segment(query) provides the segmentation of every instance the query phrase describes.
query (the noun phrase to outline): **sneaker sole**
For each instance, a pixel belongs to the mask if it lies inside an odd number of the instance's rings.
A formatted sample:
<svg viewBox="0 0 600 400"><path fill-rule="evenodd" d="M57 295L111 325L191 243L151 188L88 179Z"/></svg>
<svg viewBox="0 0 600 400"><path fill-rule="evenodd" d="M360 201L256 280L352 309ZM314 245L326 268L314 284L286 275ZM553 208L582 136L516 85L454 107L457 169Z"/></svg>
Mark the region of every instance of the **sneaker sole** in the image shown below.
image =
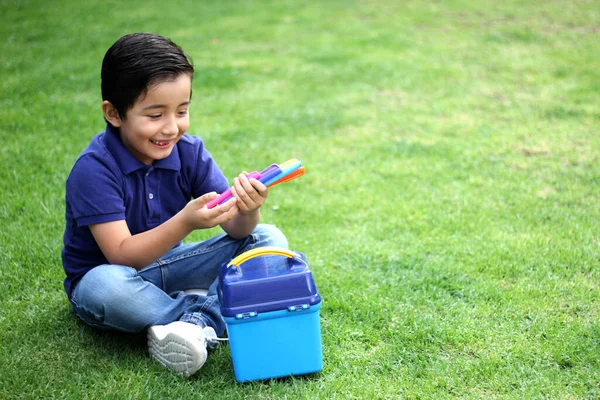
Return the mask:
<svg viewBox="0 0 600 400"><path fill-rule="evenodd" d="M204 364L207 358L207 353L206 349L196 337L189 337L182 333L169 332L165 326L153 326L148 331L148 347L150 355L165 367L178 374L188 377L198 371Z"/></svg>

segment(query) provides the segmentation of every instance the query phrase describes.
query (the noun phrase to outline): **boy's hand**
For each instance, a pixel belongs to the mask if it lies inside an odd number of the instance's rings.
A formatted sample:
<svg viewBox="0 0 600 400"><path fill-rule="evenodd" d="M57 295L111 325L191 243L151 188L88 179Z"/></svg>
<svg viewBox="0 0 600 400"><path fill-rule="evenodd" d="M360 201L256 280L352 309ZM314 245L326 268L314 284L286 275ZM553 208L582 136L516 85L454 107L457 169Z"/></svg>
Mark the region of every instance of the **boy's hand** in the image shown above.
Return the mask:
<svg viewBox="0 0 600 400"><path fill-rule="evenodd" d="M237 207L241 215L251 214L260 208L266 200L268 195L268 189L263 183L253 178L248 179L246 175L249 173L243 172L233 180L232 195L237 201Z"/></svg>
<svg viewBox="0 0 600 400"><path fill-rule="evenodd" d="M237 199L232 199L211 209L206 208L206 204L218 196L216 192L210 192L189 202L182 211L183 213L184 220L192 230L195 229L202 229L211 228L226 222L232 219L238 211L237 203Z"/></svg>

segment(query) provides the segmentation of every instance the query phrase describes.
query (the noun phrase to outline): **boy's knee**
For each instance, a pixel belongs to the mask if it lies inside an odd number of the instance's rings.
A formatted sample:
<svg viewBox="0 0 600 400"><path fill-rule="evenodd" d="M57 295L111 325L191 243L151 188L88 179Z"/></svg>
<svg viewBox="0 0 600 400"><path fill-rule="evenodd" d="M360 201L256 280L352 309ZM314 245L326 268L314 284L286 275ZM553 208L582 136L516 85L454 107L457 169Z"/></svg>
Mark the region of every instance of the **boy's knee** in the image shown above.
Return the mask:
<svg viewBox="0 0 600 400"><path fill-rule="evenodd" d="M130 286L131 280L139 279L137 272L134 268L116 265L101 265L90 270L77 285L74 297L77 309L77 314L86 322L101 329L118 330L133 332L143 331L148 323L145 313L148 309L148 304L143 304L142 299L131 294L135 293Z"/></svg>
<svg viewBox="0 0 600 400"><path fill-rule="evenodd" d="M121 297L125 292L123 289L123 283L128 279L133 278L136 274L135 268L113 265L100 265L87 272L78 284L77 288L77 292L86 297L86 303L89 305L97 305L103 308L110 302L114 301L118 302L122 301Z"/></svg>
<svg viewBox="0 0 600 400"><path fill-rule="evenodd" d="M260 246L273 246L285 248L288 248L288 242L285 236L276 226L267 224L260 224L254 229L253 235L256 239L256 244Z"/></svg>

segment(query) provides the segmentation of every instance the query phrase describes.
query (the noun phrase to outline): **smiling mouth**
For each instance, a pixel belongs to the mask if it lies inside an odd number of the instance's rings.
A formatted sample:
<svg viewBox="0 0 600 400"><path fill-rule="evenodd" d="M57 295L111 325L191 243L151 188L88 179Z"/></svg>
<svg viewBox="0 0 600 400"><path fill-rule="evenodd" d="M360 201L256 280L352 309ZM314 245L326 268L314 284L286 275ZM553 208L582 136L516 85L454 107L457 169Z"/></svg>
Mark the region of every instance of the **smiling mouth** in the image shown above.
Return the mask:
<svg viewBox="0 0 600 400"><path fill-rule="evenodd" d="M152 143L160 147L164 147L168 146L171 142L170 140L164 141L150 140Z"/></svg>

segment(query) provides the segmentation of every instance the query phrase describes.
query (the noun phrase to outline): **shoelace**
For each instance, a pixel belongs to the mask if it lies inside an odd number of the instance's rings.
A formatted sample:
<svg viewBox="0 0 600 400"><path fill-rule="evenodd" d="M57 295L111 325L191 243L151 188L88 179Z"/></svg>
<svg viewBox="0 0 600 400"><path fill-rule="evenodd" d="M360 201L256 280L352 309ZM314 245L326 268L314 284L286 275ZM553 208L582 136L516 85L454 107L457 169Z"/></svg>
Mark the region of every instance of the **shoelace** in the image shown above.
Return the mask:
<svg viewBox="0 0 600 400"><path fill-rule="evenodd" d="M219 342L226 341L228 341L228 338L208 337L206 339L206 346L207 348L212 350L216 348L219 344Z"/></svg>

